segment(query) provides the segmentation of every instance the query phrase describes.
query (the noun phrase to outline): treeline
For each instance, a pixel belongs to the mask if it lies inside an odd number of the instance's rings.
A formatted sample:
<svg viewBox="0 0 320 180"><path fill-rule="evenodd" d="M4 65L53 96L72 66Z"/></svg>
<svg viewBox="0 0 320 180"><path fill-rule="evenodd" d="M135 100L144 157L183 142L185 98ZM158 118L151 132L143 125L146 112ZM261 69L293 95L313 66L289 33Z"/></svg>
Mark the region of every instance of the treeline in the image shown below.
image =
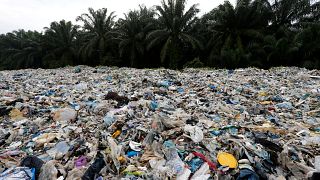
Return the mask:
<svg viewBox="0 0 320 180"><path fill-rule="evenodd" d="M46 27L43 32L19 30L0 35L0 69L43 68L52 68L82 64L93 66L101 65L116 66L124 66L140 68L148 68L163 67L176 69L186 67L200 67L235 68L253 66L263 68L269 68L275 66L298 66L310 68L320 68L320 2L309 0L238 0L235 6L227 1L198 18L199 9L196 4L187 9L185 0L163 0L160 5L149 8L140 5L137 10L129 11L123 18L117 19L113 12L109 12L106 8L96 10L89 8L88 12L78 16L76 20L81 26L73 24L72 22L63 20L51 23L50 27Z"/></svg>

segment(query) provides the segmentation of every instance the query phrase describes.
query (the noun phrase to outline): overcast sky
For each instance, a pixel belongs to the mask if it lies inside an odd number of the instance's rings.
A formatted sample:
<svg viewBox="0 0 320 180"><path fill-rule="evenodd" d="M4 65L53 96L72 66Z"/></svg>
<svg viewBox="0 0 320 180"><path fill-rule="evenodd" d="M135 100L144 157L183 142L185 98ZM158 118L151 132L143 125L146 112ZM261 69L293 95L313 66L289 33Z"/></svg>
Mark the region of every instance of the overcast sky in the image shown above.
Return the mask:
<svg viewBox="0 0 320 180"><path fill-rule="evenodd" d="M75 22L75 18L83 13L87 12L88 7L92 7L95 9L106 7L110 12L115 10L117 17L123 17L123 13L129 12L128 10L137 8L139 4L144 4L148 7L158 4L160 4L160 0L0 0L0 33L5 33L10 31L19 29L43 31L43 27L48 27L51 22L63 19ZM198 3L201 14L209 11L218 5L224 2L224 0L188 0L188 7L192 4ZM230 0L230 2L234 2L236 0Z"/></svg>

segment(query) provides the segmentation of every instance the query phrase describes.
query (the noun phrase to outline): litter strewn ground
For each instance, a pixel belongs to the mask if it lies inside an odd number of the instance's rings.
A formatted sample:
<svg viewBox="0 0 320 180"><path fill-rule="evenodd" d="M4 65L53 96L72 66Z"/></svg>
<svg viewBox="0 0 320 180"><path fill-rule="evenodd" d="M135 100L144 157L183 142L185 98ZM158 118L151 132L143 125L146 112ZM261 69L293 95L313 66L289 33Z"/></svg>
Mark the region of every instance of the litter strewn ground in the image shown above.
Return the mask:
<svg viewBox="0 0 320 180"><path fill-rule="evenodd" d="M231 70L186 69L182 71L162 69L141 69L79 66L59 69L6 71L0 72L0 179L18 178L23 179L175 179L294 179L319 178L320 170L320 71L295 68L277 68L265 70L251 68Z"/></svg>

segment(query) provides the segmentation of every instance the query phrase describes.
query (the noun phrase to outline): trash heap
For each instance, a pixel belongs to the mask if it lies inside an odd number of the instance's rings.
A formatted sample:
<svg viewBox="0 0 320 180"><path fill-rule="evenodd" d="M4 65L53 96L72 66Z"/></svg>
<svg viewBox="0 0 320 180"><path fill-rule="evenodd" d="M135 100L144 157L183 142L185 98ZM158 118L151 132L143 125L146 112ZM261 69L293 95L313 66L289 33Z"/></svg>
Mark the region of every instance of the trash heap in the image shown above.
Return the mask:
<svg viewBox="0 0 320 180"><path fill-rule="evenodd" d="M0 179L65 179L69 180L74 179L176 179L180 180L227 179L319 179L320 169L320 71L297 68L276 68L265 70L251 68L234 70L188 69L181 71L162 69L143 69L77 66L58 69L45 70L41 69L32 70L4 71L0 72Z"/></svg>

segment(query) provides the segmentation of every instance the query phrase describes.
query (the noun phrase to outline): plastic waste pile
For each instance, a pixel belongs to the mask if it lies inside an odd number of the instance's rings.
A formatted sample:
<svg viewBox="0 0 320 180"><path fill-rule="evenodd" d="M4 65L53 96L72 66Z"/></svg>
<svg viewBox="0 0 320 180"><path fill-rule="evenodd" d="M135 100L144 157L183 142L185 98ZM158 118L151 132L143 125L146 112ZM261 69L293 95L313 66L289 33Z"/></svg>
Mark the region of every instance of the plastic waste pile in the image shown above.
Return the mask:
<svg viewBox="0 0 320 180"><path fill-rule="evenodd" d="M0 71L0 179L47 179L93 179L97 180L108 179L176 179L180 180L227 179L319 179L320 171L320 71L297 68L276 68L265 70L251 68L231 70L221 69L187 69L180 71L161 69L142 69L79 66L45 70L41 69L32 70Z"/></svg>

